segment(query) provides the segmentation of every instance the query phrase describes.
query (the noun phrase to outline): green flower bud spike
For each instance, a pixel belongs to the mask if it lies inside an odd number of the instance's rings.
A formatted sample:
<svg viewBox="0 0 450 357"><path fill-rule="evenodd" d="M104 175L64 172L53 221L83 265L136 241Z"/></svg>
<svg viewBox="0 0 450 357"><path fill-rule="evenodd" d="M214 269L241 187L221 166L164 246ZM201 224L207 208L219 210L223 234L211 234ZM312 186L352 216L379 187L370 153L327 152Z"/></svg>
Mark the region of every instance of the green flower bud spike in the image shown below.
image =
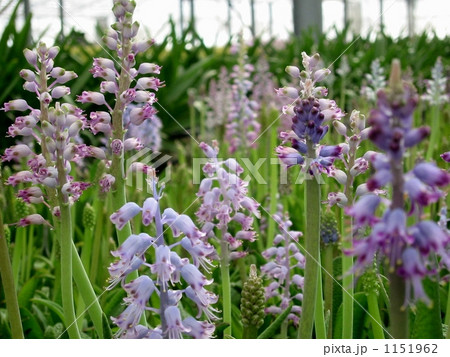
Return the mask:
<svg viewBox="0 0 450 357"><path fill-rule="evenodd" d="M82 221L85 228L93 229L95 226L96 217L96 213L92 206L88 203L84 206L83 212Z"/></svg>
<svg viewBox="0 0 450 357"><path fill-rule="evenodd" d="M257 337L258 330L263 324L265 315L264 310L265 305L264 290L261 277L257 276L257 270L256 266L252 264L250 268L250 272L249 279L244 284L241 299L241 311L243 327L243 338L249 339L253 339Z"/></svg>

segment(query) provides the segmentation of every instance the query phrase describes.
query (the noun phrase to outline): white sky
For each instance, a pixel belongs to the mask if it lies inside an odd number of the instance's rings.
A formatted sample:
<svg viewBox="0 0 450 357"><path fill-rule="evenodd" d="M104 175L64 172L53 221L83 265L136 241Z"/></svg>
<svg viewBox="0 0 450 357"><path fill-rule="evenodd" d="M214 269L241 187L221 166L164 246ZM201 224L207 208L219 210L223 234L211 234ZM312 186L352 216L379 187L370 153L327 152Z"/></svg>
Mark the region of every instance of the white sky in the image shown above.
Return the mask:
<svg viewBox="0 0 450 357"><path fill-rule="evenodd" d="M112 0L62 0L65 10L65 28L66 34L70 28L74 27L86 33L91 41L94 37L94 24L100 19L104 19L109 25L113 19L111 11ZM197 29L207 45L222 44L228 40L227 21L227 0L195 0L195 10ZM170 16L176 21L178 31L180 26L180 0L137 0L137 6L135 17L156 41L161 40L169 30L167 21ZM255 0L256 6L256 32L268 38L269 33L269 3L272 3L273 24L272 31L275 36L282 39L287 37L292 30L292 0ZM444 37L450 35L450 0L416 0L416 33L426 29L434 28L439 36ZM33 23L33 33L39 33L49 27L44 39L49 44L59 31L59 4L61 0L30 0L34 16ZM407 31L406 0L384 0L384 12L385 31L393 36L406 35ZM351 4L360 3L361 25L361 32L364 34L371 29L379 29L379 0L348 0ZM232 0L233 5L232 18L232 33L238 33L243 27L245 32L249 37L250 15L250 0ZM325 30L335 25L339 30L343 25L343 4L341 0L323 0L323 26ZM185 21L186 25L190 15L189 1L184 0L183 7ZM9 12L0 15L0 31L4 26L8 18ZM0 0L0 9L9 1Z"/></svg>

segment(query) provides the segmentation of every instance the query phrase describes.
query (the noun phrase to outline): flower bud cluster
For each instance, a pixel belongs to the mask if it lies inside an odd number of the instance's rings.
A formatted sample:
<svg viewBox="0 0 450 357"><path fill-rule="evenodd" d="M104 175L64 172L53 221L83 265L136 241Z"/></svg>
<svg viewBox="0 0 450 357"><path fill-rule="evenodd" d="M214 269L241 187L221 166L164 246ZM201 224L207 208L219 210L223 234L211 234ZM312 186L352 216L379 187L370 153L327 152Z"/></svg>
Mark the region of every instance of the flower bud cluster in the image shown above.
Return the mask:
<svg viewBox="0 0 450 357"><path fill-rule="evenodd" d="M294 325L298 325L301 313L301 302L303 298L302 292L304 280L303 276L299 274L298 270L304 270L305 266L305 258L299 250L297 246L299 237L302 237L302 232L289 230L292 224L287 213L283 214L276 213L272 216L278 224L279 233L275 237L273 243L275 245L262 252L263 257L269 262L261 267L261 272L270 278L270 283L265 289L265 295L266 301L274 301L275 303L264 310L268 314L279 314L288 308L292 300L296 302L288 316L288 320L293 321ZM296 291L293 296L292 291Z"/></svg>
<svg viewBox="0 0 450 357"><path fill-rule="evenodd" d="M299 79L299 90L293 87L285 87L277 90L278 95L288 97L293 100L293 104L283 107L283 113L292 115L292 132L282 132L280 136L285 144L288 140L292 147L280 146L276 148L279 159L288 167L300 164L311 176L324 172L329 174L335 159L340 157L342 149L338 146L317 146L329 130L329 125L323 125L332 120L339 120L345 115L333 100L321 98L327 94L326 87L315 87L318 82L323 81L326 76L330 74L330 69L317 69L320 57L317 53L311 57L302 52L304 70L300 72L299 68L292 66L288 66L285 71L293 77Z"/></svg>
<svg viewBox="0 0 450 357"><path fill-rule="evenodd" d="M183 214L179 214L169 207L160 213L160 201L162 189L158 191L156 187L156 178L154 175L151 181L153 188L153 196L145 200L142 207L133 202L129 202L109 217L120 231L128 221L141 213L143 226L155 224L157 236L153 237L145 233L130 236L112 255L120 259L109 266L110 280L109 290L120 282L128 296L124 300L127 307L120 315L111 319L119 328L117 336L128 338L182 338L183 333L195 338L210 338L214 331L214 325L210 321L216 319L217 310L211 305L216 303L218 299L216 295L204 288L213 283L199 270L203 268L207 273L212 265L211 259L215 257L215 248L207 242L206 235L198 229L189 216ZM197 320L204 314L207 320L198 322L194 317L181 318L180 307L183 296L195 303L198 309ZM159 314L161 319L161 326L151 329L139 324L140 318L146 310ZM149 268L152 275L142 275L128 283L124 283L129 274L145 266ZM163 225L167 225L172 231L174 237L178 239L176 243L169 245L165 242L163 234ZM158 294L160 301L160 308L148 307L150 298L154 294ZM155 261L151 264L146 262L146 251L152 247L155 252ZM180 256L173 248L180 245L192 260ZM180 289L173 289L181 285L185 286Z"/></svg>
<svg viewBox="0 0 450 357"><path fill-rule="evenodd" d="M128 129L125 135L124 146L125 152L129 147L129 142L133 139L141 145L139 146L132 146L132 149L138 150L142 146L150 149L153 151L159 151L161 148L161 135L162 123L158 116L154 115L151 120L146 120L140 125L136 125L131 122L130 114L132 110L139 107L138 105L130 104L125 110L124 114L123 119L124 126L128 128Z"/></svg>
<svg viewBox="0 0 450 357"><path fill-rule="evenodd" d="M231 251L230 255L230 259L238 259L248 254L244 251L236 250L241 246L243 241L255 242L256 238L256 232L252 229L253 220L253 216L260 217L260 213L258 209L259 205L256 201L248 196L248 183L239 177L243 172L243 168L238 164L236 160L231 158L221 162L217 157L219 149L217 143L213 141L213 147L201 142L200 147L203 151L210 161L204 165L203 170L206 176L201 182L197 195L202 199L202 203L199 209L196 213L198 219L203 225L201 229L204 234L209 238L216 237L215 227L222 232L222 238L228 245ZM233 236L229 230L229 226L232 222L236 222L240 228Z"/></svg>
<svg viewBox="0 0 450 357"><path fill-rule="evenodd" d="M367 85L362 86L361 91L361 95L371 102L376 104L378 90L383 89L386 85L386 79L383 67L381 67L379 59L375 59L371 64L370 68L372 73L366 73L365 77L367 81Z"/></svg>
<svg viewBox="0 0 450 357"><path fill-rule="evenodd" d="M355 192L353 192L353 184L356 177L366 172L369 166L369 162L363 153L359 158L357 154L362 142L367 139L371 128L366 126L365 116L358 111L353 110L350 116L349 128L343 123L337 120L333 122L333 126L339 134L345 137L345 142L339 145L342 149L342 162L344 166L344 171L334 167L330 173L329 177L334 177L339 184L343 186L343 192L329 192L327 202L330 207L336 204L340 207L343 207L354 202L349 202L353 197L357 197L368 192L367 185L364 183L358 186ZM378 192L383 194L383 191Z"/></svg>
<svg viewBox="0 0 450 357"><path fill-rule="evenodd" d="M140 24L132 19L136 4L131 0L115 0L113 7L116 20L111 29L103 39L109 49L116 52L117 56L121 61L116 61L121 70L118 70L114 60L105 58L95 58L91 72L95 78L103 79L100 85L100 92L91 92L85 91L76 99L82 103L92 103L100 106L104 105L109 111L97 111L90 114L89 126L94 134L101 132L110 138L114 130L120 131L124 128L116 128L112 118L114 112L124 113L131 103L137 104L127 111L129 125L140 126L144 121L153 120L157 112L153 105L156 101L155 93L148 90L157 91L165 84L151 74L160 74L161 67L152 63L143 63L136 67L136 54L147 51L152 45L154 41L139 42L135 40ZM108 104L110 100L106 96L113 95L116 103L114 109ZM131 146L132 149L139 149L139 146ZM135 80L134 86L130 85Z"/></svg>
<svg viewBox="0 0 450 357"><path fill-rule="evenodd" d="M422 99L428 102L433 105L439 105L450 102L450 94L446 90L447 78L443 72L443 67L441 58L439 57L436 62L433 68L431 73L432 79L425 81L426 87L426 93L422 95Z"/></svg>
<svg viewBox="0 0 450 357"><path fill-rule="evenodd" d="M233 153L239 150L245 150L250 147L252 148L256 147L255 139L257 138L261 128L261 124L257 120L258 113L260 109L260 103L250 99L254 84L251 80L254 72L254 66L248 63L248 59L245 53L245 45L241 42L238 47L239 53L238 64L233 66L232 71L229 75L231 82L230 94L231 98L231 106L228 115L227 122L225 128L225 139L229 144L229 152Z"/></svg>

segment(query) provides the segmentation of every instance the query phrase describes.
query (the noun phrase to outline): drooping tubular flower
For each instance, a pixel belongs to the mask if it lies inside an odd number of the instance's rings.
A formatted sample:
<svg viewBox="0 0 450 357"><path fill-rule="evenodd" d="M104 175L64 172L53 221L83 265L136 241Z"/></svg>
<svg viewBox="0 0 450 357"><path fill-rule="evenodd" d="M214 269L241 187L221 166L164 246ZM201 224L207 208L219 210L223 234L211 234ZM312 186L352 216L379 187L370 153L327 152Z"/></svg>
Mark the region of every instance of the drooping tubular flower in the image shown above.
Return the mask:
<svg viewBox="0 0 450 357"><path fill-rule="evenodd" d="M131 201L110 216L111 220L120 231L128 221L141 213L143 226L155 225L157 237L152 237L145 233L133 234L116 250L110 253L120 259L109 266L110 280L109 290L120 283L127 293L124 302L127 306L123 313L111 319L119 328L117 336L125 338L182 338L185 333L194 338L210 338L215 330L211 320L217 319L217 311L212 305L217 302L218 297L205 288L212 283L200 270L208 271L213 264L211 260L215 257L215 248L207 242L206 234L200 231L188 215L179 214L170 208L160 211L160 200L163 189L157 190L157 179L153 169L149 169L153 191L153 197L146 198L142 207ZM194 317L181 318L180 308L182 303L189 301L198 307L197 319L205 315L206 321L197 321ZM139 324L141 316L147 310L159 315L161 324L153 329ZM129 283L125 283L127 276L142 267L151 268L147 276L143 274ZM164 238L164 225L171 229L174 237L179 239L170 246ZM160 308L154 308L149 305L150 297L155 293L159 296ZM179 245L184 248L185 252L192 260L179 256L173 248ZM155 261L151 263L146 260L147 249L155 249ZM176 284L185 286L180 289L170 289Z"/></svg>
<svg viewBox="0 0 450 357"><path fill-rule="evenodd" d="M304 279L301 273L305 267L305 258L297 247L298 239L302 236L302 232L290 230L292 223L289 218L288 214L280 212L273 215L273 219L277 222L279 231L275 237L273 242L273 246L262 252L262 256L269 262L261 267L261 271L270 279L269 284L265 289L265 295L266 301L276 302L265 309L266 313L276 315L285 311L293 300L294 304L288 316L288 320L293 322L297 326L301 316L301 302L303 298L302 292Z"/></svg>
<svg viewBox="0 0 450 357"><path fill-rule="evenodd" d="M393 62L390 85L387 89L378 91L378 99L377 108L371 111L368 122L371 126L369 137L385 154L369 152L365 155L375 169L375 174L368 180L366 188L371 192L389 184L392 185L392 200L383 199L373 194L363 195L354 206L347 209L347 213L354 218L355 232L361 232L362 227L371 227L369 235L355 240L353 249L348 252L357 258L353 270L359 272L370 266L373 259L379 255L386 257L389 262L390 270L406 280L406 293L405 306L417 300L429 301L422 287L422 281L425 276L435 273L440 266L450 268L450 256L449 252L450 236L446 231L442 230L436 222L429 220L421 220L421 214L424 207L438 200L443 194L439 189L450 184L450 174L430 163L419 161L411 171L404 173L402 163L405 152L422 141L429 133L429 129L425 127L413 128L412 116L417 102L417 96L412 85L401 81L399 62ZM407 215L417 213L416 224L408 224ZM379 217L376 212L382 202L388 207ZM439 257L437 265L435 257Z"/></svg>
<svg viewBox="0 0 450 357"><path fill-rule="evenodd" d="M79 133L86 125L86 119L81 110L75 106L67 103L61 104L58 100L64 96L70 94L70 89L62 84L77 77L75 73L53 65L59 50L58 46L49 48L42 42L35 51L27 49L23 53L34 70L24 69L20 71L21 77L25 80L24 89L36 94L39 105L39 110L34 108L21 98L5 103L3 111L18 111L24 113L16 117L14 123L8 128L8 134L12 137L21 136L31 138L33 143L40 147L40 151L35 153L32 148L24 144L19 144L6 149L1 161L14 161L27 160L28 170L17 172L9 177L7 183L13 186L20 184L33 184L19 191L18 195L24 202L36 204L43 203L58 212L57 206L60 198L65 202L74 203L90 184L76 181L70 175L71 163L89 156L104 160L105 154L101 149L83 144L79 144ZM19 225L26 225L40 222L36 219L27 219L20 220Z"/></svg>
<svg viewBox="0 0 450 357"><path fill-rule="evenodd" d="M316 69L320 58L317 53L311 57L302 52L304 70L301 72L297 67L288 66L285 71L295 78L299 78L299 89L292 87L284 87L277 90L278 95L291 98L293 104L283 107L283 113L292 115L292 132L282 132L279 136L283 139L283 143L290 142L292 147L281 146L277 147L276 151L281 162L288 167L299 165L312 176L323 172L329 173L335 159L340 156L342 148L338 146L318 146L320 142L329 130L328 122L332 120L339 120L345 115L333 100L321 98L327 95L327 89L316 85L330 73L330 69ZM311 147L308 154L308 144Z"/></svg>

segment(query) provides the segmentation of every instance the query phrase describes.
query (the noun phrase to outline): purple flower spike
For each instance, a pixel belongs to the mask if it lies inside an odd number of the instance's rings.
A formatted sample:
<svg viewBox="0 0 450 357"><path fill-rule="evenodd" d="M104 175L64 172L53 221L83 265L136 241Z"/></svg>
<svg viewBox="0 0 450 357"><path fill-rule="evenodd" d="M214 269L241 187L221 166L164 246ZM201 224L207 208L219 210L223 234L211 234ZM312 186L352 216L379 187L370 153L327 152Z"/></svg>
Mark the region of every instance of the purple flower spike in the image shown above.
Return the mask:
<svg viewBox="0 0 450 357"><path fill-rule="evenodd" d="M130 203L127 203L117 211L110 216L110 218L111 222L115 224L117 229L121 230L126 224L129 221L141 212L141 208L137 204L133 202L128 202Z"/></svg>

